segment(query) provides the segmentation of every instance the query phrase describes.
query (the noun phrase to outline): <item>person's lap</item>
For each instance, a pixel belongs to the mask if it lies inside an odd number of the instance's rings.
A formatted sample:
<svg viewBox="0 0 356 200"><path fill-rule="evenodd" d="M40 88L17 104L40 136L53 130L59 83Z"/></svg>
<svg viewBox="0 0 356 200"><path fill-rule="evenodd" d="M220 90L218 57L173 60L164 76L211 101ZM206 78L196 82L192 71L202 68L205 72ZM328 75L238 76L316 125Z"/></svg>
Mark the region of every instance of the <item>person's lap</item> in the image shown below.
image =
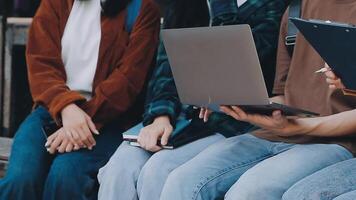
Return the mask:
<svg viewBox="0 0 356 200"><path fill-rule="evenodd" d="M230 138L212 145L195 157L172 172L169 176L164 187L161 197L162 200L173 199L215 199L224 198L225 193L234 185L241 175L259 163L263 166L261 162L278 154L282 154L286 153L291 149L296 148L298 145L271 142L257 138L249 134ZM273 180L278 180L279 175L275 172L276 178L271 175L271 179L264 179L265 174L269 173L269 169L262 170L262 167L256 167L260 168L258 176L259 176L258 183L268 182L273 184ZM334 149L332 145L326 151L330 151L327 160L335 159L341 161L343 156L330 156L335 149L336 152L340 151L349 155L348 151L336 145ZM285 157L288 159L282 159L275 164L278 168L278 163L283 169L283 165L294 158ZM226 198L236 197L235 188L238 186L232 188ZM309 159L304 160L302 155L296 154L295 156L301 163ZM313 162L319 161L316 157ZM304 171L299 169L297 170Z"/></svg>
<svg viewBox="0 0 356 200"><path fill-rule="evenodd" d="M98 177L101 185L99 191L99 199L126 199L130 200L139 198L140 200L149 199L159 199L162 188L169 173L176 168L189 160L209 146L214 143L225 138L221 135L217 134L193 142L173 150L162 150L156 153L152 154L141 148L130 146L126 141L121 145L110 160L107 165L100 170Z"/></svg>
<svg viewBox="0 0 356 200"><path fill-rule="evenodd" d="M356 199L356 192L349 192L356 190L356 159L350 159L330 166L315 173L301 180L289 189L284 196L285 200L313 199L322 200L342 199L354 195L352 199ZM344 194L349 193L351 194Z"/></svg>
<svg viewBox="0 0 356 200"><path fill-rule="evenodd" d="M228 200L236 199L237 196L241 199L261 199L278 200L282 199L285 192L294 184L305 177L319 170L338 162L348 159L352 157L351 153L341 146L332 144L310 144L306 145L297 145L286 151L265 160L257 164L242 175L239 179L229 190L225 197Z"/></svg>
<svg viewBox="0 0 356 200"><path fill-rule="evenodd" d="M7 199L11 196L11 199L41 199L43 194L43 199L56 199L60 198L73 199L96 199L96 193L98 184L96 182L96 174L100 167L105 164L122 140L119 127L113 126L107 126L101 130L101 135L96 137L97 144L92 151L83 149L75 152L60 154L53 156L49 155L44 146L46 139L42 132L42 125L51 120L50 114L43 108L37 108L26 120L16 134L12 153L10 159L8 171L5 178L0 181L0 189L3 191L0 195L0 199Z"/></svg>

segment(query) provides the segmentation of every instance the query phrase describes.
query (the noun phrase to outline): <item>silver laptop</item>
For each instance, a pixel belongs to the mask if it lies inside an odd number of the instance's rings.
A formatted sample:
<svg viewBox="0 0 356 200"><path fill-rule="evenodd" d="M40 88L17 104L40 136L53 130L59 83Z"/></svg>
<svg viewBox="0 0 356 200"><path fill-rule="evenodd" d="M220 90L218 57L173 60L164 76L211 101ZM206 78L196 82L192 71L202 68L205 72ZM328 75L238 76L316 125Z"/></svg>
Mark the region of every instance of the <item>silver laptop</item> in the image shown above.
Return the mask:
<svg viewBox="0 0 356 200"><path fill-rule="evenodd" d="M269 100L268 94L259 61L251 29L248 25L234 25L228 26L176 29L168 29L162 31L162 36L180 99L183 104L193 105L203 107L207 107L218 112L219 105L237 105L247 112L251 113L270 114L277 109L282 111L285 116L312 117L319 114L271 102Z"/></svg>

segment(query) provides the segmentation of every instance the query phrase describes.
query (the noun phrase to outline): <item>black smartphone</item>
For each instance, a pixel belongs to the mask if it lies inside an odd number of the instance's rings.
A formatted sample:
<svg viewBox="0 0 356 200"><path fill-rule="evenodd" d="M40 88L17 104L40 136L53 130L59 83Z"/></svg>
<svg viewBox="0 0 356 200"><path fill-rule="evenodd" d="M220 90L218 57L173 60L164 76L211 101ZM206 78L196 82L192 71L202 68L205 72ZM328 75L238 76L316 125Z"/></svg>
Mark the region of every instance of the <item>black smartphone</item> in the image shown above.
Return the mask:
<svg viewBox="0 0 356 200"><path fill-rule="evenodd" d="M61 128L56 124L56 122L54 121L50 121L50 122L44 125L43 124L42 131L46 139L58 130Z"/></svg>

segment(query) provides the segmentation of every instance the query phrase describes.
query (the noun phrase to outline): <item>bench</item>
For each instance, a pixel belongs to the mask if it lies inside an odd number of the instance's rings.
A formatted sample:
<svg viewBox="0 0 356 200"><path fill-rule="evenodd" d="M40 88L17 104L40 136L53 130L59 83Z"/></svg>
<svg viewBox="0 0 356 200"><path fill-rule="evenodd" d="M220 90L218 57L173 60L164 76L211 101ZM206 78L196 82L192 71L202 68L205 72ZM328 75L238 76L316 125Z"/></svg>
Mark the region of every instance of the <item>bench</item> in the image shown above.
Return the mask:
<svg viewBox="0 0 356 200"><path fill-rule="evenodd" d="M6 171L7 166L10 153L12 144L12 139L6 138L1 138L0 136L0 178L3 177Z"/></svg>

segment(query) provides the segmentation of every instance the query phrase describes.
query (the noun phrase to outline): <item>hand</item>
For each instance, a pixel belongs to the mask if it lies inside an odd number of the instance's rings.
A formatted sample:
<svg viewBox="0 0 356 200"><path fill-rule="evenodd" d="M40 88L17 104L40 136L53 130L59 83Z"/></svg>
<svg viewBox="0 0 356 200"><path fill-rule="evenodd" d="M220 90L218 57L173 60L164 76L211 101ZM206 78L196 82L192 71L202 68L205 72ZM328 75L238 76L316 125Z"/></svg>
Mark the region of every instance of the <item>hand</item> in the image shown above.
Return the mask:
<svg viewBox="0 0 356 200"><path fill-rule="evenodd" d="M92 133L96 134L100 134L99 133L91 119L83 110L76 105L74 104L70 104L63 109L61 113L62 117L63 127L65 134L70 138L71 142L81 147L85 147L91 150L96 144L96 142L94 138Z"/></svg>
<svg viewBox="0 0 356 200"><path fill-rule="evenodd" d="M207 122L212 112L210 109L206 108L200 108L200 112L199 117L201 120L202 118L204 122Z"/></svg>
<svg viewBox="0 0 356 200"><path fill-rule="evenodd" d="M162 117L157 117L152 124L147 126L142 129L141 130L138 138L138 142L142 148L152 152L156 152L162 149L162 147L156 144L159 140L161 140L161 144L162 146L167 145L171 134L172 134L173 128L170 122L170 120L168 116L160 116Z"/></svg>
<svg viewBox="0 0 356 200"><path fill-rule="evenodd" d="M256 114L248 114L236 106L229 107L225 106L221 106L221 111L237 120L247 122L255 125L263 129L269 130L280 136L285 137L299 135L305 133L304 128L301 124L299 124L297 120L289 119L282 115L281 111L274 111L272 116L268 116Z"/></svg>
<svg viewBox="0 0 356 200"><path fill-rule="evenodd" d="M342 82L340 78L338 78L328 65L329 64L325 64L325 68L326 68L329 70L324 73L326 77L326 81L329 85L329 88L332 89L345 89L345 87Z"/></svg>
<svg viewBox="0 0 356 200"><path fill-rule="evenodd" d="M71 142L70 138L65 133L63 128L61 128L49 137L48 138L46 143L45 146L50 154L54 154L58 151L59 153L63 153L67 152L68 153L73 151L74 150L79 150L80 148L79 146Z"/></svg>

